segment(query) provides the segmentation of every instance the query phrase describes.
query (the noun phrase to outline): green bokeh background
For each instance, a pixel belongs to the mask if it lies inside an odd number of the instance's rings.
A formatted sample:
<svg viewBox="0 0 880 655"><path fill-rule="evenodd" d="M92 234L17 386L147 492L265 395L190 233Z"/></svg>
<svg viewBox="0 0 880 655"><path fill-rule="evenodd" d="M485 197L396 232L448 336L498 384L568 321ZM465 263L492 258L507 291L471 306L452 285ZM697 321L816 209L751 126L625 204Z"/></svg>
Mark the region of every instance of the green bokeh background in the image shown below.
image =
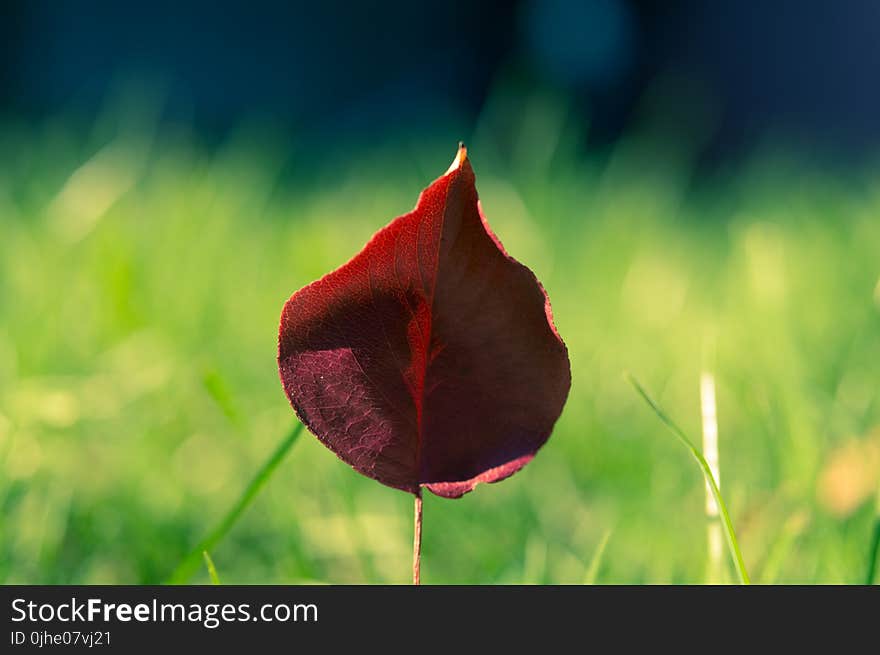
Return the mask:
<svg viewBox="0 0 880 655"><path fill-rule="evenodd" d="M474 135L438 128L437 134L325 153L303 148L258 121L246 122L218 146L205 146L183 126L160 128L143 116L111 106L91 126L64 118L0 125L0 583L161 583L228 509L295 421L279 383L275 360L278 316L289 294L350 258L377 229L413 206L420 190L446 169L462 136L468 143L484 210L507 250L534 270L549 292L558 329L569 347L573 377L570 397L551 440L522 473L453 501L426 495L422 574L424 583L693 583L708 581L703 479L697 467L628 385L622 373L631 371L695 440L700 441L700 373L716 375L722 487L754 582L863 583L880 474L880 167L824 173L776 146L699 184L689 144L650 126L591 156L578 155L580 134L554 99L531 98L512 125L487 111ZM241 519L211 553L223 583L407 583L410 577L412 498L357 475L306 432ZM203 566L191 581L209 582Z"/></svg>

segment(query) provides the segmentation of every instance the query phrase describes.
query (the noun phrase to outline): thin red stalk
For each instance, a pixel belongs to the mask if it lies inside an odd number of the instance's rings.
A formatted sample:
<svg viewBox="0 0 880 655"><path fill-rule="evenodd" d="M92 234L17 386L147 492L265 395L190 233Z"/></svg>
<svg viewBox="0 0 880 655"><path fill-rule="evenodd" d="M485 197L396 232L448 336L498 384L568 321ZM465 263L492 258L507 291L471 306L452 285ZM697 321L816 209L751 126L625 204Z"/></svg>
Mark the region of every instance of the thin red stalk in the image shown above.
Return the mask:
<svg viewBox="0 0 880 655"><path fill-rule="evenodd" d="M414 514L414 533L413 556L413 585L420 585L420 569L421 547L422 517L422 499L420 488L415 495Z"/></svg>

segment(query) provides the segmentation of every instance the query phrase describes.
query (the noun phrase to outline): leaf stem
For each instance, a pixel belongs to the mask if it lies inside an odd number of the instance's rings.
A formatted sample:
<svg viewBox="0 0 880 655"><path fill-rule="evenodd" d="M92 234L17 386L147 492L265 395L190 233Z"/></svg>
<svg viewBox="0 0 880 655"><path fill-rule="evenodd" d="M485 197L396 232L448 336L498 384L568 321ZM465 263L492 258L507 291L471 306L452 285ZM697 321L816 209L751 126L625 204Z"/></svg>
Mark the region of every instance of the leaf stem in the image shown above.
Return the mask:
<svg viewBox="0 0 880 655"><path fill-rule="evenodd" d="M198 568L204 551L211 551L218 542L228 533L268 480L294 444L304 428L303 423L297 423L281 442L259 470L233 506L215 526L184 558L167 581L168 584L185 584Z"/></svg>
<svg viewBox="0 0 880 655"><path fill-rule="evenodd" d="M415 493L414 506L414 532L413 555L413 585L420 585L420 570L421 548L422 520L423 516L422 505L422 499L421 488Z"/></svg>
<svg viewBox="0 0 880 655"><path fill-rule="evenodd" d="M696 460L702 470L720 511L728 548L741 584L748 585L750 581L730 517L711 469L708 463L701 452L685 434L663 411L653 400L632 374L626 373L627 379L664 424L679 440L688 450Z"/></svg>

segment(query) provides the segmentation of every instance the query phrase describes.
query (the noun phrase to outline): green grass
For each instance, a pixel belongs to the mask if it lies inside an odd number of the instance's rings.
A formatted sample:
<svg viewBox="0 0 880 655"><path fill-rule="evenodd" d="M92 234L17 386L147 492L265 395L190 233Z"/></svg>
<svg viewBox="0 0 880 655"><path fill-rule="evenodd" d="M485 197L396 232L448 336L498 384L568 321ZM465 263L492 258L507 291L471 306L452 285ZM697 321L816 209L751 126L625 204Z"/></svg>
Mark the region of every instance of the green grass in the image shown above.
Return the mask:
<svg viewBox="0 0 880 655"><path fill-rule="evenodd" d="M726 540L733 565L740 583L746 585L750 584L750 579L746 569L742 553L735 535L735 530L732 523L717 482L709 464L699 448L692 441L663 411L634 377L629 373L628 379L636 391L645 401L663 423L694 458L701 470L711 491L713 497L718 506Z"/></svg>
<svg viewBox="0 0 880 655"><path fill-rule="evenodd" d="M202 551L203 559L209 575L212 585L221 585L219 577L216 570L216 567L213 561L207 551Z"/></svg>
<svg viewBox="0 0 880 655"><path fill-rule="evenodd" d="M237 500L217 524L190 552L181 562L167 581L173 584L180 584L188 582L198 565L200 553L208 563L209 573L213 566L207 551L216 546L227 535L272 476L275 470L283 461L303 430L303 425L298 422L283 439L267 461L262 466Z"/></svg>
<svg viewBox="0 0 880 655"><path fill-rule="evenodd" d="M120 126L111 110L86 131L66 119L0 128L0 583L161 583L183 567L194 582L209 582L203 549L222 563L223 583L408 583L410 575L412 498L355 474L307 433L261 482L259 492L240 499L296 420L280 387L275 361L278 316L289 293L347 260L381 225L412 207L420 190L448 167L460 131L318 156L246 125L216 149L202 146L182 129ZM829 464L842 447L869 448L880 439L880 176L870 167L844 178L768 151L706 185L692 185L689 154L640 134L585 159L571 155L572 125L535 114L504 138L490 111L468 143L485 212L510 253L530 265L548 289L558 327L570 350L573 380L569 401L549 443L520 474L453 502L426 494L421 580L425 583L702 583L706 559L703 479L622 378L624 369L637 375L688 434L700 434L699 379L703 343L714 342L723 492L746 566L756 582L864 582L872 535L877 471L868 456L847 465L859 469L824 482ZM875 486L867 493L846 486L864 477ZM837 492L858 496L844 508L834 502Z"/></svg>

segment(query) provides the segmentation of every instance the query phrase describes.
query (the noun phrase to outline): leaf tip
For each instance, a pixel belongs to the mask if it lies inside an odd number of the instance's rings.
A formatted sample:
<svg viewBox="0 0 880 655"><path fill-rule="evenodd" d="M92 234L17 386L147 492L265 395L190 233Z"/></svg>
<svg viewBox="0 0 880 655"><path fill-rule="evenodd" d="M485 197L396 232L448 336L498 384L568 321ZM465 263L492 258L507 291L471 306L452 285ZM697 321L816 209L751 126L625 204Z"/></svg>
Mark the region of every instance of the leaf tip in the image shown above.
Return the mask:
<svg viewBox="0 0 880 655"><path fill-rule="evenodd" d="M467 160L467 148L463 142L459 141L457 154L455 158L449 168L446 172L446 175L460 168L463 163Z"/></svg>

